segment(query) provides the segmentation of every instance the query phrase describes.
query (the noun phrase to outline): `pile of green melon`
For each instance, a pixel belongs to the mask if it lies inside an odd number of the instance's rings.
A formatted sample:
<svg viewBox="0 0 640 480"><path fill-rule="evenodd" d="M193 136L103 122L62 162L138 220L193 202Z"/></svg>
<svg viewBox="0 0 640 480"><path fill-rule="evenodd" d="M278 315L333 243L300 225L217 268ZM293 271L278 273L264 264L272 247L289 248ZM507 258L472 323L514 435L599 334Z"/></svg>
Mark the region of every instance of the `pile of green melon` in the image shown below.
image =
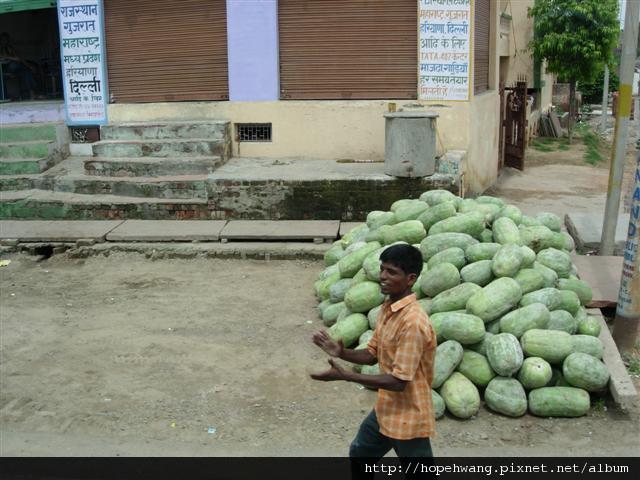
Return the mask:
<svg viewBox="0 0 640 480"><path fill-rule="evenodd" d="M470 418L478 412L482 397L488 409L516 418L528 411L539 416L577 417L586 414L590 407L590 393L606 392L610 374L602 361L603 345L599 339L600 321L585 310L592 297L591 286L579 279L569 253L575 248L572 238L561 230L561 218L551 213L541 213L534 218L523 214L518 208L494 197L482 196L475 199L463 199L445 190L432 190L422 194L419 199L401 199L392 204L389 211L373 211L368 214L366 223L354 229L333 244L324 257L326 267L315 282L319 313L332 338L352 348L364 348L371 337L384 296L379 287L380 254L389 245L400 242L414 245L422 251L424 266L413 288L437 335L433 400L437 419L447 412L459 418ZM361 373L378 374L378 366L362 366Z"/></svg>

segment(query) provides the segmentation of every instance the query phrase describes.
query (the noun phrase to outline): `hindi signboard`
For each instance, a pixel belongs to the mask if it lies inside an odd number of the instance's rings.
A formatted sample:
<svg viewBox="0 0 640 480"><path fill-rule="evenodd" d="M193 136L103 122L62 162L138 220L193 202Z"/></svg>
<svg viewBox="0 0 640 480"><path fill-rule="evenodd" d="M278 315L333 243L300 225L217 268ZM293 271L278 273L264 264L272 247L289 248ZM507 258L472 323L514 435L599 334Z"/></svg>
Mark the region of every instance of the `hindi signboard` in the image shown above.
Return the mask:
<svg viewBox="0 0 640 480"><path fill-rule="evenodd" d="M106 78L103 0L58 0L58 15L61 49L61 60L67 123L69 125L99 125L107 123L107 111L108 91Z"/></svg>
<svg viewBox="0 0 640 480"><path fill-rule="evenodd" d="M469 100L471 32L472 25L471 18L471 0L419 0L419 100L454 100L465 101Z"/></svg>

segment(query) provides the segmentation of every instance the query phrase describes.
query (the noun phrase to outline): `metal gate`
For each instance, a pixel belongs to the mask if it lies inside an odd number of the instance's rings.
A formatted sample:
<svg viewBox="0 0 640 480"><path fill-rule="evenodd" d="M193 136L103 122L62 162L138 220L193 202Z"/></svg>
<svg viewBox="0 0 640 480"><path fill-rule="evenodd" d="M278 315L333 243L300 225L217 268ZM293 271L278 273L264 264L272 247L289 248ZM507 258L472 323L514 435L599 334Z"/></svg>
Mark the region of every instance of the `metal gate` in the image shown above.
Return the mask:
<svg viewBox="0 0 640 480"><path fill-rule="evenodd" d="M504 144L501 154L501 164L522 170L524 169L525 136L527 123L526 113L527 84L526 79L519 79L514 86L501 88L501 114L503 119L501 135L503 139L500 143L500 145Z"/></svg>

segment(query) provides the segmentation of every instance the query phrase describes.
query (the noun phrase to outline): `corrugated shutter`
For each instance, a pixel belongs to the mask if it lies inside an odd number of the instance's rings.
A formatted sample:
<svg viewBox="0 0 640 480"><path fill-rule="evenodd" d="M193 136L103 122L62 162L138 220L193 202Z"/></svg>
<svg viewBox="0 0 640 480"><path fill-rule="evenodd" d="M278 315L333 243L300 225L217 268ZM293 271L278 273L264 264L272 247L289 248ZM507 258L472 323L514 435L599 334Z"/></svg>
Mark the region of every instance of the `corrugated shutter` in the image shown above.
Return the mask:
<svg viewBox="0 0 640 480"><path fill-rule="evenodd" d="M105 23L109 88L116 102L148 102L228 99L228 86L226 8L226 0L135 0L105 0Z"/></svg>
<svg viewBox="0 0 640 480"><path fill-rule="evenodd" d="M490 46L490 10L491 12L490 0L475 0L474 15L474 94L479 94L489 89L489 74L490 58L489 54Z"/></svg>
<svg viewBox="0 0 640 480"><path fill-rule="evenodd" d="M415 99L417 94L417 0L304 0L279 0L280 83L281 99Z"/></svg>

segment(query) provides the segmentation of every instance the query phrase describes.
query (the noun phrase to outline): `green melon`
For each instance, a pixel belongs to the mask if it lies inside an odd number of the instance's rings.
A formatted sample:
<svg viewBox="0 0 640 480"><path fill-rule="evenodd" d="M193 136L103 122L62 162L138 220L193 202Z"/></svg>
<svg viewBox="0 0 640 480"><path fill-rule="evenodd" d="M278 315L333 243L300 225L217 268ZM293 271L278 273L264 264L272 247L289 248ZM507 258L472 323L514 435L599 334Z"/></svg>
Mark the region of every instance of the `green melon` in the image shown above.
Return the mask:
<svg viewBox="0 0 640 480"><path fill-rule="evenodd" d="M465 233L475 238L479 236L484 229L485 221L484 215L478 212L471 212L447 218L436 223L429 229L429 235L432 235L440 233L453 232Z"/></svg>
<svg viewBox="0 0 640 480"><path fill-rule="evenodd" d="M443 383L440 393L449 412L456 417L464 419L470 418L478 412L480 405L480 396L477 387L469 380L465 376L458 372L453 372L449 378Z"/></svg>
<svg viewBox="0 0 640 480"><path fill-rule="evenodd" d="M429 208L429 205L425 202L418 201L418 202L398 208L394 213L398 224L405 221L410 220L415 220L424 212Z"/></svg>
<svg viewBox="0 0 640 480"><path fill-rule="evenodd" d="M564 251L553 248L548 248L538 252L536 260L540 263L555 271L559 278L567 278L572 270L572 263L570 255Z"/></svg>
<svg viewBox="0 0 640 480"><path fill-rule="evenodd" d="M529 392L528 400L530 412L534 415L544 417L577 417L585 415L589 411L590 405L590 400L589 393L583 389L571 387L556 386L554 387L545 387L533 390Z"/></svg>
<svg viewBox="0 0 640 480"><path fill-rule="evenodd" d="M500 320L500 331L513 334L516 338L520 338L526 331L533 329L544 329L548 327L550 318L550 313L544 304L538 303L533 303L524 307L512 311L503 316Z"/></svg>
<svg viewBox="0 0 640 480"><path fill-rule="evenodd" d="M431 390L432 398L432 403L435 419L439 419L444 416L445 410L445 404L443 399L435 390Z"/></svg>
<svg viewBox="0 0 640 480"><path fill-rule="evenodd" d="M383 303L385 298L380 289L380 284L373 282L365 281L351 287L345 294L344 301L347 308L353 312L360 313L366 313L371 309Z"/></svg>
<svg viewBox="0 0 640 480"><path fill-rule="evenodd" d="M367 216L366 223L370 230L371 231L375 230L379 228L384 225L392 225L397 223L394 212L386 211L371 211Z"/></svg>
<svg viewBox="0 0 640 480"><path fill-rule="evenodd" d="M517 274L521 267L523 259L523 255L520 246L513 244L506 244L501 247L493 258L492 262L492 270L496 278L505 277L513 277Z"/></svg>
<svg viewBox="0 0 640 480"><path fill-rule="evenodd" d="M485 328L484 322L478 317L463 313L446 312L442 313L441 326L442 336L448 340L454 340L464 345L477 343L484 338Z"/></svg>
<svg viewBox="0 0 640 480"><path fill-rule="evenodd" d="M524 333L520 339L523 352L527 356L531 356L540 357L552 364L561 364L568 355L572 353L573 349L573 345L571 339L571 335L566 332L558 330L552 330L532 329Z"/></svg>
<svg viewBox="0 0 640 480"><path fill-rule="evenodd" d="M406 220L408 221L401 222L394 225L388 229L384 229L382 236L383 243L386 245L390 245L394 243L402 241L411 244L419 243L426 237L426 232L422 223L417 220Z"/></svg>
<svg viewBox="0 0 640 480"><path fill-rule="evenodd" d="M322 315L322 319L325 326L330 326L337 322L338 317L342 310L346 308L345 304L346 303L342 302L332 304L325 308Z"/></svg>
<svg viewBox="0 0 640 480"><path fill-rule="evenodd" d="M520 245L522 242L519 229L514 221L507 217L500 217L495 220L492 225L492 231L495 242L503 245L510 244Z"/></svg>
<svg viewBox="0 0 640 480"><path fill-rule="evenodd" d="M525 221L523 216L523 224L521 224L519 228L522 242L522 244L527 246L536 252L548 247L553 235L553 232L545 226L540 225L536 226L523 226Z"/></svg>
<svg viewBox="0 0 640 480"><path fill-rule="evenodd" d="M544 225L551 230L555 232L561 232L562 223L561 219L555 214L548 212L540 212L535 218L540 224Z"/></svg>
<svg viewBox="0 0 640 480"><path fill-rule="evenodd" d="M382 307L382 305L380 305L373 308L369 311L367 315L369 327L373 330L375 330L377 323L379 313Z"/></svg>
<svg viewBox="0 0 640 480"><path fill-rule="evenodd" d="M435 355L434 378L432 384L432 388L437 389L445 382L456 369L462 359L463 353L463 347L457 341L449 340L437 346Z"/></svg>
<svg viewBox="0 0 640 480"><path fill-rule="evenodd" d="M518 379L524 388L529 389L541 388L548 384L552 377L552 369L550 364L545 360L539 357L526 357L518 374Z"/></svg>
<svg viewBox="0 0 640 480"><path fill-rule="evenodd" d="M390 205L390 210L395 213L399 208L403 208L410 205L422 203L423 201L419 199L400 199L394 202L393 202L391 206Z"/></svg>
<svg viewBox="0 0 640 480"><path fill-rule="evenodd" d="M484 395L484 401L490 409L499 413L512 417L519 417L525 414L527 410L527 397L524 389L517 379L501 377L496 377L490 381L485 390Z"/></svg>
<svg viewBox="0 0 640 480"><path fill-rule="evenodd" d="M558 279L557 273L553 270L535 261L532 268L536 270L543 276L544 282L544 288L552 288L556 286Z"/></svg>
<svg viewBox="0 0 640 480"><path fill-rule="evenodd" d="M576 293L582 305L586 305L590 303L592 299L593 293L591 287L585 282L581 280L559 279L557 284L557 288L562 291L563 290L570 290Z"/></svg>
<svg viewBox="0 0 640 480"><path fill-rule="evenodd" d="M494 241L493 236L493 234L491 230L487 228L485 228L480 234L478 238L481 242L486 243L490 243Z"/></svg>
<svg viewBox="0 0 640 480"><path fill-rule="evenodd" d="M448 263L441 263L430 269L422 276L420 287L426 296L434 297L439 293L454 287L460 284L460 275L456 266Z"/></svg>
<svg viewBox="0 0 640 480"><path fill-rule="evenodd" d="M362 267L366 274L367 280L375 282L379 282L380 268L380 256L387 247L383 247L376 250L368 255L363 262Z"/></svg>
<svg viewBox="0 0 640 480"><path fill-rule="evenodd" d="M543 276L538 270L531 268L523 268L513 277L520 286L524 295L531 292L542 289L545 285L545 281Z"/></svg>
<svg viewBox="0 0 640 480"><path fill-rule="evenodd" d="M522 365L523 361L523 352L517 338L513 335L509 333L500 333L493 336L489 341L486 348L487 359L492 368L497 374L505 377L509 377L518 371Z"/></svg>
<svg viewBox="0 0 640 480"><path fill-rule="evenodd" d="M492 260L495 255L502 246L498 243L489 242L491 243L480 243L473 245L468 246L465 251L465 254L469 263L477 262L483 260Z"/></svg>
<svg viewBox="0 0 640 480"><path fill-rule="evenodd" d="M426 231L427 231L437 222L456 215L456 208L454 202L444 202L437 205L432 206L417 217L417 220L422 222Z"/></svg>
<svg viewBox="0 0 640 480"><path fill-rule="evenodd" d="M316 291L320 299L324 300L329 298L329 291L331 286L335 283L340 280L340 272L336 272L321 280L316 283Z"/></svg>
<svg viewBox="0 0 640 480"><path fill-rule="evenodd" d="M589 335L578 334L571 336L573 347L573 353L578 352L588 354L596 358L601 359L603 358L604 348L602 343L599 338Z"/></svg>
<svg viewBox="0 0 640 480"><path fill-rule="evenodd" d="M332 304L330 300L328 299L326 299L319 303L316 308L317 308L320 318L322 318L322 315L324 311L326 308L327 307Z"/></svg>
<svg viewBox="0 0 640 480"><path fill-rule="evenodd" d="M464 266L460 271L460 276L463 282L475 284L481 287L488 285L494 278L492 267L492 260L481 260Z"/></svg>
<svg viewBox="0 0 640 480"><path fill-rule="evenodd" d="M503 277L493 281L471 297L467 303L466 307L469 312L481 318L486 322L497 319L517 305L522 296L522 292L518 283L510 277Z"/></svg>
<svg viewBox="0 0 640 480"><path fill-rule="evenodd" d="M579 297L574 291L570 290L559 290L561 299L559 309L565 310L575 316L581 306Z"/></svg>
<svg viewBox="0 0 640 480"><path fill-rule="evenodd" d="M433 298L430 307L430 313L449 312L457 310L465 309L468 299L474 294L482 288L477 285L472 283L463 283L452 288L440 293Z"/></svg>
<svg viewBox="0 0 640 480"><path fill-rule="evenodd" d="M446 313L447 312L435 314L428 316L436 336L437 343L438 345L445 341L445 340L442 334L442 320Z"/></svg>
<svg viewBox="0 0 640 480"><path fill-rule="evenodd" d="M537 226L541 226L541 223L537 220L531 216L523 215L521 219L520 226L526 227Z"/></svg>
<svg viewBox="0 0 640 480"><path fill-rule="evenodd" d="M374 331L370 329L368 330L367 330L360 336L358 340L358 344L368 344L369 340L373 337Z"/></svg>
<svg viewBox="0 0 640 480"><path fill-rule="evenodd" d="M505 201L500 198L492 196L486 195L482 195L475 198L475 201L480 204L490 204L498 206L499 206L501 210L505 205Z"/></svg>
<svg viewBox="0 0 640 480"><path fill-rule="evenodd" d="M588 316L583 319L578 321L578 328L577 333L597 337L600 335L601 329L601 323L599 318L595 316Z"/></svg>
<svg viewBox="0 0 640 480"><path fill-rule="evenodd" d="M475 344L469 345L465 345L465 348L476 352L486 356L486 347L489 340L494 334L493 332L486 331L483 339L479 342Z"/></svg>
<svg viewBox="0 0 640 480"><path fill-rule="evenodd" d="M420 195L419 200L427 203L431 206L440 204L444 202L448 202L453 201L457 199L456 195L447 190L437 189L435 190L430 190L425 192Z"/></svg>
<svg viewBox="0 0 640 480"><path fill-rule="evenodd" d="M542 303L551 311L559 309L562 301L560 291L554 288L544 288L539 290L531 292L522 296L520 303L520 306L526 306L535 303Z"/></svg>
<svg viewBox="0 0 640 480"><path fill-rule="evenodd" d="M353 279L345 278L339 280L333 284L329 288L329 300L333 303L343 302L346 291L350 288Z"/></svg>
<svg viewBox="0 0 640 480"><path fill-rule="evenodd" d="M563 363L562 370L565 379L571 385L592 392L599 391L605 388L609 380L609 373L605 364L597 358L585 353L579 352L575 352L566 357Z"/></svg>
<svg viewBox="0 0 640 480"><path fill-rule="evenodd" d="M368 280L366 273L362 267L354 276L352 279L351 286L353 286L359 283L361 283Z"/></svg>
<svg viewBox="0 0 640 480"><path fill-rule="evenodd" d="M495 334L501 333L500 328L500 319L499 319L486 323L485 327L486 331Z"/></svg>
<svg viewBox="0 0 640 480"><path fill-rule="evenodd" d="M496 219L503 217L509 218L517 225L521 224L522 218L522 214L521 210L517 207L513 205L505 205L496 216Z"/></svg>
<svg viewBox="0 0 640 480"><path fill-rule="evenodd" d="M577 329L577 323L574 317L568 312L564 310L556 310L551 312L550 311L550 315L549 322L547 328L550 330L557 330L564 331L571 335L575 333Z"/></svg>
<svg viewBox="0 0 640 480"><path fill-rule="evenodd" d="M453 264L459 271L466 263L466 258L464 252L461 248L457 247L451 247L436 254L431 257L427 263L428 269L432 269L439 264L446 263Z"/></svg>
<svg viewBox="0 0 640 480"><path fill-rule="evenodd" d="M338 241L333 244L331 248L325 252L324 257L324 261L326 266L330 266L336 264L345 254L344 248L341 242Z"/></svg>
<svg viewBox="0 0 640 480"><path fill-rule="evenodd" d="M336 322L342 321L343 320L347 317L353 314L355 312L350 311L345 305L343 309L340 312L336 320Z"/></svg>
<svg viewBox="0 0 640 480"><path fill-rule="evenodd" d="M368 255L381 247L380 242L371 242L366 244L361 248L353 252L347 254L340 259L337 264L339 269L340 275L343 278L351 278L361 269L365 259Z"/></svg>
<svg viewBox="0 0 640 480"><path fill-rule="evenodd" d="M522 256L523 254L522 268L532 268L535 262L536 258L536 253L532 249L528 247L523 245L521 248Z"/></svg>
<svg viewBox="0 0 640 480"><path fill-rule="evenodd" d="M356 343L359 338L368 328L368 321L366 316L360 313L355 313L341 321L336 323L328 329L329 336L335 341L343 340L342 341L345 347L350 347Z"/></svg>
<svg viewBox="0 0 640 480"><path fill-rule="evenodd" d="M471 246L479 244L479 241L467 234L454 232L452 233L442 233L428 236L423 239L420 244L420 249L425 262L429 261L433 256L449 248L456 247L466 250Z"/></svg>
<svg viewBox="0 0 640 480"><path fill-rule="evenodd" d="M411 289L413 293L415 293L417 298L419 299L425 296L420 286L422 280L422 276L428 269L427 263L423 263L423 266L420 275L419 275Z"/></svg>
<svg viewBox="0 0 640 480"><path fill-rule="evenodd" d="M458 371L464 375L478 387L486 387L487 385L496 374L492 369L486 357L478 352L470 350L465 350L461 361L457 368Z"/></svg>

